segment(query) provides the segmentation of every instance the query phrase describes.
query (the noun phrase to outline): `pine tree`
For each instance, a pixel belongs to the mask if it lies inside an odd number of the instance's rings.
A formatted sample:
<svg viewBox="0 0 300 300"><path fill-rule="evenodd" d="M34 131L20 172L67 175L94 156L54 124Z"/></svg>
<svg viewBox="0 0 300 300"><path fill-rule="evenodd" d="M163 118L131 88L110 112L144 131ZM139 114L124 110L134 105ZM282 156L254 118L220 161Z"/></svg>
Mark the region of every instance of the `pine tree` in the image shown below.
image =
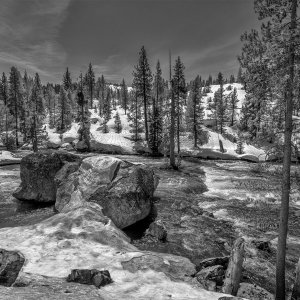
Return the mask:
<svg viewBox="0 0 300 300"><path fill-rule="evenodd" d="M38 151L38 135L41 128L42 123L44 115L44 106L42 94L42 88L40 80L38 73L36 73L30 95L29 102L29 109L31 124L30 132L31 134L31 139L33 147L33 151L36 152Z"/></svg>
<svg viewBox="0 0 300 300"><path fill-rule="evenodd" d="M117 111L114 117L115 121L114 120L115 126L115 132L119 134L120 133L122 132L122 126L120 116L118 112L119 111Z"/></svg>
<svg viewBox="0 0 300 300"><path fill-rule="evenodd" d="M95 75L92 66L92 65L90 62L85 78L87 88L90 101L90 109L94 108L93 107L93 98L95 82Z"/></svg>
<svg viewBox="0 0 300 300"><path fill-rule="evenodd" d="M185 81L184 70L184 66L179 56L175 62L173 78L172 80L173 84L173 93L175 102L176 122L177 147L177 151L179 155L180 152L180 133L182 118L182 108L186 101L186 93L187 93Z"/></svg>
<svg viewBox="0 0 300 300"><path fill-rule="evenodd" d="M125 115L127 114L128 104L128 95L127 86L126 86L124 78L123 79L121 85L121 106L124 110L125 111Z"/></svg>
<svg viewBox="0 0 300 300"><path fill-rule="evenodd" d="M107 91L105 99L103 106L103 115L105 119L109 120L111 117L111 109L112 93L111 88L108 88Z"/></svg>
<svg viewBox="0 0 300 300"><path fill-rule="evenodd" d="M213 110L217 123L217 129L219 133L223 134L223 130L228 117L227 112L227 97L224 96L223 80L223 76L221 72L218 75L217 81L220 86L220 88L215 92L213 101L212 106Z"/></svg>
<svg viewBox="0 0 300 300"><path fill-rule="evenodd" d="M230 75L230 77L229 82L232 83L230 84L235 83L235 79L234 75Z"/></svg>
<svg viewBox="0 0 300 300"><path fill-rule="evenodd" d="M63 86L65 90L65 91L70 92L72 91L72 84L71 75L68 68L67 67L65 74L63 76Z"/></svg>
<svg viewBox="0 0 300 300"><path fill-rule="evenodd" d="M152 111L150 117L149 140L149 148L151 149L152 155L157 156L159 153L159 149L162 142L163 125L162 124L163 105L164 83L162 76L162 72L160 67L160 63L158 60L156 67L156 72L154 78L153 88L152 107Z"/></svg>
<svg viewBox="0 0 300 300"><path fill-rule="evenodd" d="M61 87L59 97L58 109L59 111L58 125L58 129L62 131L64 131L71 122L71 117L70 119L71 113L71 106L69 102L69 100L65 91L63 87Z"/></svg>
<svg viewBox="0 0 300 300"><path fill-rule="evenodd" d="M109 129L107 123L109 121L106 117L104 120L102 131L102 132L106 134L107 133L109 133Z"/></svg>
<svg viewBox="0 0 300 300"><path fill-rule="evenodd" d="M231 113L231 117L230 126L233 126L235 122L236 113L238 101L237 93L237 89L235 87L230 97L229 102L229 109Z"/></svg>
<svg viewBox="0 0 300 300"><path fill-rule="evenodd" d="M199 75L198 75L192 83L192 85L187 105L187 121L188 129L192 132L194 141L194 147L197 148L198 146L199 136L201 135L204 115L204 108L202 103L202 99L201 82Z"/></svg>
<svg viewBox="0 0 300 300"><path fill-rule="evenodd" d="M20 78L21 78L20 74L16 67L12 67L10 72L9 83L9 99L8 104L11 114L14 116L15 120L15 133L16 145L18 148L19 144L19 140L18 136L19 128L19 120L23 112L21 88L21 82Z"/></svg>
<svg viewBox="0 0 300 300"><path fill-rule="evenodd" d="M238 135L237 144L236 153L240 155L244 153L244 148L243 141L240 134Z"/></svg>
<svg viewBox="0 0 300 300"><path fill-rule="evenodd" d="M140 140L141 140L141 135L139 134L143 132L143 129L141 117L142 116L141 109L141 103L139 100L137 91L134 91L131 95L131 99L129 108L128 119L130 123L129 127L133 128L129 131L134 135L132 135L132 139L136 142Z"/></svg>
<svg viewBox="0 0 300 300"><path fill-rule="evenodd" d="M104 76L102 75L99 82L99 116L102 117L103 113L103 108L105 100L106 84Z"/></svg>
<svg viewBox="0 0 300 300"><path fill-rule="evenodd" d="M9 94L8 91L8 81L6 76L4 72L3 72L0 84L0 94L3 101L5 114L5 125L6 139L6 143L8 140L8 114L9 116L8 107Z"/></svg>
<svg viewBox="0 0 300 300"><path fill-rule="evenodd" d="M143 104L144 117L145 139L147 143L149 142L148 125L148 108L150 103L151 97L152 80L152 76L146 53L144 46L143 45L139 54L139 61L137 67L136 65L133 74L134 77L133 82L133 86L135 87L136 91L138 97L142 98Z"/></svg>
<svg viewBox="0 0 300 300"><path fill-rule="evenodd" d="M239 68L236 81L238 82L236 83L242 83L243 82L242 77L242 69L240 66Z"/></svg>
<svg viewBox="0 0 300 300"><path fill-rule="evenodd" d="M55 120L56 114L56 109L57 105L56 103L57 99L53 86L49 84L48 83L46 87L45 98L45 103L49 117L49 124L50 128L54 128L55 127L56 119Z"/></svg>

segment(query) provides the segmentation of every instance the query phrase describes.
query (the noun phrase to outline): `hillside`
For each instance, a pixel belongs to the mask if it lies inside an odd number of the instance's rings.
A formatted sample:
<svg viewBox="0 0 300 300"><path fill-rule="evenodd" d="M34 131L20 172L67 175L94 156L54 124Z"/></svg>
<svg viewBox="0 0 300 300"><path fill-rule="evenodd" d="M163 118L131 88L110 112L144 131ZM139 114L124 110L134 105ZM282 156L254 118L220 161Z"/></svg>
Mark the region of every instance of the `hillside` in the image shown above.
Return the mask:
<svg viewBox="0 0 300 300"><path fill-rule="evenodd" d="M112 110L111 117L107 124L109 133L103 133L102 128L104 119L100 117L95 109L90 109L91 133L91 142L95 147L94 151L110 153L129 154L137 154L135 143L131 139L131 128L128 119L123 109L118 105L116 109ZM237 143L228 139L228 135L233 137L237 137L237 130L228 126L225 129L227 135L222 135L217 133L210 128L203 126L203 130L207 132L208 141L197 149L193 149L193 143L189 132L181 132L181 147L183 156L195 156L205 158L238 159L245 158L252 161L265 160L265 153L264 151L246 143L243 146L245 154L239 155L234 151L237 149ZM48 141L47 146L50 148L61 148L71 149L78 138L79 123L73 122L69 130L61 135L57 133L46 124L46 129L48 136ZM224 85L225 95L229 95L235 87L237 89L238 101L238 107L240 110L245 97L245 92L242 88L242 84L234 83L231 90L227 90L228 84ZM219 85L210 85L211 92L202 98L205 110L205 120L210 119L212 114L207 104L210 97L212 98L214 94L218 89ZM122 132L118 134L114 129L114 118L117 112L119 113L122 126ZM225 153L220 153L220 140L223 144ZM93 103L94 107L98 107L98 100L94 99ZM118 89L118 87L113 86L112 89ZM237 113L237 120L239 117L239 113ZM119 99L116 100L118 104ZM145 148L143 151L147 151Z"/></svg>

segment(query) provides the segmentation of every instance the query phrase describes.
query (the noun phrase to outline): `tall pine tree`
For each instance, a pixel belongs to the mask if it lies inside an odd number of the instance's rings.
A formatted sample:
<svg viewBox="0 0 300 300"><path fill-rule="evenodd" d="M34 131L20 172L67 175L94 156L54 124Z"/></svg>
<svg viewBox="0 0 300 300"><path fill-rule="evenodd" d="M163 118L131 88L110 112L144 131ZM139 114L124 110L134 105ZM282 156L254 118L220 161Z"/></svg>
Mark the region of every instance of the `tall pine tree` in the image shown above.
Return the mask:
<svg viewBox="0 0 300 300"><path fill-rule="evenodd" d="M133 85L136 90L137 96L141 98L143 103L144 122L145 134L145 138L147 143L149 142L148 123L148 109L150 104L151 98L152 80L152 76L146 53L144 46L143 45L139 54L139 60L137 65L133 73L134 78L133 81Z"/></svg>
<svg viewBox="0 0 300 300"><path fill-rule="evenodd" d="M180 152L180 135L182 119L182 110L186 100L186 95L187 91L185 81L184 69L185 69L180 57L178 57L175 62L174 71L172 82L173 83L172 87L174 100L175 104L176 124L177 147L177 151L179 155Z"/></svg>

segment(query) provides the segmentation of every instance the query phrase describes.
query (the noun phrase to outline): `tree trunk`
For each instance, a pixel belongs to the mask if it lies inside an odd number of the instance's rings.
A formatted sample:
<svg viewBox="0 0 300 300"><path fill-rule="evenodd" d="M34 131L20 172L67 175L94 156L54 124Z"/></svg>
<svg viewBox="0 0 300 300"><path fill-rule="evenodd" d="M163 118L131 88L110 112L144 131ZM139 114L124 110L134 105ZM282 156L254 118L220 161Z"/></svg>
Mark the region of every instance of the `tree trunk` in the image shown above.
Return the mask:
<svg viewBox="0 0 300 300"><path fill-rule="evenodd" d="M226 271L224 283L222 288L222 292L228 294L235 296L236 296L239 288L241 276L242 274L242 268L244 257L244 239L242 238L238 238L235 242L232 249L229 262L228 267Z"/></svg>
<svg viewBox="0 0 300 300"><path fill-rule="evenodd" d="M280 218L279 231L277 252L276 277L276 293L275 300L285 300L285 269L286 247L286 242L288 227L289 201L290 187L290 175L291 153L292 120L293 104L293 95L294 73L295 56L294 33L296 27L297 9L297 0L292 0L291 24L290 26L291 34L289 48L289 78L287 83L286 104L285 132L284 137L284 150L283 167L282 190L281 205Z"/></svg>
<svg viewBox="0 0 300 300"><path fill-rule="evenodd" d="M148 134L148 126L147 109L147 101L146 90L145 81L144 84L143 89L144 111L145 132L145 139L148 145L148 137L149 139ZM145 79L142 80L146 81L145 80Z"/></svg>
<svg viewBox="0 0 300 300"><path fill-rule="evenodd" d="M137 113L138 109L138 100L137 93L135 93L135 115L136 113L135 120L135 141L139 140L138 139L138 111Z"/></svg>
<svg viewBox="0 0 300 300"><path fill-rule="evenodd" d="M171 115L170 134L170 165L173 169L177 169L177 167L175 161L175 101L173 93L173 88L171 83Z"/></svg>
<svg viewBox="0 0 300 300"><path fill-rule="evenodd" d="M16 135L16 147L20 146L19 145L18 136L18 113L17 100L16 91L15 93L15 120L16 132L15 137Z"/></svg>
<svg viewBox="0 0 300 300"><path fill-rule="evenodd" d="M296 269L296 275L293 289L292 293L291 300L300 300L300 259L299 259Z"/></svg>
<svg viewBox="0 0 300 300"><path fill-rule="evenodd" d="M194 134L194 146L196 149L197 145L197 137L198 133L197 131L196 116L196 101L194 101L193 114L193 118Z"/></svg>
<svg viewBox="0 0 300 300"><path fill-rule="evenodd" d="M179 107L180 103L179 105L180 97L178 93L177 98L177 152L179 156L180 152L180 109Z"/></svg>

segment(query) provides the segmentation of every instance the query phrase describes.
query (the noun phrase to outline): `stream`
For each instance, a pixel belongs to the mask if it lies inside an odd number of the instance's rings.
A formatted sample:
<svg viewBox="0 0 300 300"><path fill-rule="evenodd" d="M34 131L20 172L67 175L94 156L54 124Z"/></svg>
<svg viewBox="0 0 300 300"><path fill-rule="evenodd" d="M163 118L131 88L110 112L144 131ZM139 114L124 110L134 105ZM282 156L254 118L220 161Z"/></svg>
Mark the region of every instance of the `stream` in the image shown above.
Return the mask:
<svg viewBox="0 0 300 300"><path fill-rule="evenodd" d="M40 206L34 205L28 202L22 202L14 198L12 194L18 187L21 182L20 177L20 164L14 165L0 166L0 228L7 227L13 227L27 225L31 225L39 222L53 215L53 206L46 206L42 205Z"/></svg>

